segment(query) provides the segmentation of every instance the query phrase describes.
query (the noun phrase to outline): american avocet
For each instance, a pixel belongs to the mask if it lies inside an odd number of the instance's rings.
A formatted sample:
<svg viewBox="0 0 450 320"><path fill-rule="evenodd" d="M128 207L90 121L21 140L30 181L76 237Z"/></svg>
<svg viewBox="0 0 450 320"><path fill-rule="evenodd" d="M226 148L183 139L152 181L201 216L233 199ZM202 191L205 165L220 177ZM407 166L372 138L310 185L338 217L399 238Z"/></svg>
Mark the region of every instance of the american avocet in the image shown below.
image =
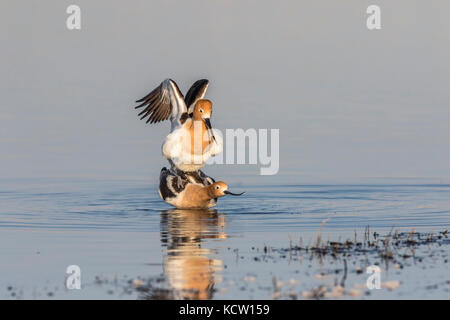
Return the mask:
<svg viewBox="0 0 450 320"><path fill-rule="evenodd" d="M239 196L243 194L244 192L237 194L228 191L228 186L224 181L215 182L213 178L207 177L211 183L202 183L206 180L205 177L196 176L197 172L191 173L187 172L185 174L187 178L183 178L180 186L179 177L173 171L164 167L161 171L160 176L159 194L164 201L180 209L205 209L215 206L217 202L217 198L227 195Z"/></svg>
<svg viewBox="0 0 450 320"><path fill-rule="evenodd" d="M207 79L197 80L187 93L185 100L176 83L170 79L166 79L156 88L144 97L136 102L141 104L135 107L136 109L146 106L144 110L139 113L141 120L148 117L146 123L156 123L168 119L171 121L171 132L166 138L162 146L162 154L172 165L184 172L190 172L199 170L210 157L222 152L223 144L221 136L214 133L211 124L210 119L212 111L212 102L203 98L209 83Z"/></svg>

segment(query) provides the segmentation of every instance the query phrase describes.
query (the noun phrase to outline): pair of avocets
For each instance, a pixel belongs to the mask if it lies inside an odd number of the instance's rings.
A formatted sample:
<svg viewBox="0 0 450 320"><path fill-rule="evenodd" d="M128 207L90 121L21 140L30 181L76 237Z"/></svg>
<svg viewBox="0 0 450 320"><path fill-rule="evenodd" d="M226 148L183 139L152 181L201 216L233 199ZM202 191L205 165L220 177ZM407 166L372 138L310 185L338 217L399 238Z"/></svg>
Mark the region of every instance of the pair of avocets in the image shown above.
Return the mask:
<svg viewBox="0 0 450 320"><path fill-rule="evenodd" d="M214 133L210 120L212 112L212 101L203 99L210 81L204 79L198 80L191 87L184 98L176 83L170 79L166 79L156 88L144 97L136 101L139 105L134 108L146 107L139 114L141 120L147 118L146 123L156 123L170 118L171 124L171 129L162 146L162 153L171 165L170 170L164 167L161 171L160 178L159 193L162 199L175 207L184 209L195 208L209 208L216 205L218 198L227 195L242 195L228 191L228 185L222 181L217 182L200 170L210 157L222 152L223 144L221 136Z"/></svg>

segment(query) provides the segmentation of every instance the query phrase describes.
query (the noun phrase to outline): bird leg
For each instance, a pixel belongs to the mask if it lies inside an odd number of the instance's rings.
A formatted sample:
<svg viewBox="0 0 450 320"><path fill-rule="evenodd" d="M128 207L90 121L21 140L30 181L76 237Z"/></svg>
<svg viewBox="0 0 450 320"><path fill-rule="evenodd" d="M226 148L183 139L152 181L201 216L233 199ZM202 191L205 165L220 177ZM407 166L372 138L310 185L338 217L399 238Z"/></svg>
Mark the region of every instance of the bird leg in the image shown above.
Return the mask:
<svg viewBox="0 0 450 320"><path fill-rule="evenodd" d="M177 177L177 187L181 190L184 186L187 180L187 177L183 171L179 169L172 163L171 163L172 165L171 170L173 174Z"/></svg>
<svg viewBox="0 0 450 320"><path fill-rule="evenodd" d="M177 187L180 189L184 188L183 187L183 182L184 182L182 178L179 176L177 176L177 180L176 184L177 182Z"/></svg>

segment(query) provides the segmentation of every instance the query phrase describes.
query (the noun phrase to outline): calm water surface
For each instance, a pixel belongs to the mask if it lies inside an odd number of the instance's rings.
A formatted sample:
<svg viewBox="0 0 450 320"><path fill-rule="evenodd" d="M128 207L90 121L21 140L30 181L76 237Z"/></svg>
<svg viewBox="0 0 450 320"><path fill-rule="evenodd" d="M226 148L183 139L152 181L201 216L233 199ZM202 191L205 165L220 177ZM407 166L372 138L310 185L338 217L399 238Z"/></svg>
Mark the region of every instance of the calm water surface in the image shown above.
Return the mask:
<svg viewBox="0 0 450 320"><path fill-rule="evenodd" d="M365 227L382 234L390 231L392 227L405 231L437 232L450 228L450 185L283 185L234 187L235 192L247 191L245 196L221 198L216 210L204 211L174 210L160 199L154 187L150 183L138 180L103 181L95 180L5 180L0 182L0 298L121 299L134 299L143 297L141 292L125 292L122 285L130 279L160 277L164 279L162 287L170 290L170 298L193 298L206 299L251 298L272 299L274 280L290 284L292 291L309 290L317 284L316 274L340 262L293 259L274 259L264 262L254 258L263 253L263 247L283 248L314 240L322 223L322 237L330 240L354 238L356 232L362 236ZM437 262L411 266L401 271L387 270L383 273L383 281L400 279L402 284L396 291L377 290L362 298L450 298L449 290L450 270L449 263ZM73 264L80 266L82 273L82 290L65 290L66 267ZM367 277L350 274L348 281L363 283ZM436 249L441 256L449 253L449 245ZM437 285L437 290L427 290L429 285Z"/></svg>

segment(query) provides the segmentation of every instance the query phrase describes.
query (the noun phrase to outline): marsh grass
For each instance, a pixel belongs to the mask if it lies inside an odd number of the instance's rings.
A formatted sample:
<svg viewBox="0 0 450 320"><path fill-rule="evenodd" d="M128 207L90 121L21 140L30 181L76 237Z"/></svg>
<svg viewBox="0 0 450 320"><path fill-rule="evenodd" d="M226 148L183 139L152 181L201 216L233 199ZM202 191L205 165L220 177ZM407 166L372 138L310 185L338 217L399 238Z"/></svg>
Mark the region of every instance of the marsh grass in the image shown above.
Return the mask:
<svg viewBox="0 0 450 320"><path fill-rule="evenodd" d="M369 225L364 229L362 242L360 241L357 232L355 231L353 239L340 240L336 241L331 241L328 239L325 243L323 240L322 228L325 223L324 220L319 228L311 246L311 239L305 247L303 244L303 239L300 237L298 245L294 245L291 238L289 236L289 248L285 249L281 248L272 248L265 245L264 252L285 252L289 251L290 255L300 252L312 253L317 258L328 256L336 258L354 254L358 254L375 253L384 260L393 260L399 257L406 258L415 257L415 248L418 246L437 243L443 239L448 239L448 230L435 233L431 233L421 234L413 229L408 232L403 232L396 230L392 227L389 233L383 236L375 232L371 235ZM412 254L407 254L405 250L407 250Z"/></svg>
<svg viewBox="0 0 450 320"><path fill-rule="evenodd" d="M365 227L361 236L356 232L349 238L343 240L340 235L337 241L323 240L323 227L328 220L323 220L315 237L309 239L308 243L304 246L304 239L299 236L297 245L290 235L288 235L288 246L284 248L276 248L267 243L262 243L262 249L253 247L249 259L256 263L279 262L289 258L289 264L294 256L300 264L305 257L308 262L316 261L321 267L325 260L334 262L324 269L320 268L320 273L310 277L315 281L321 281L334 280L326 284L321 283L308 290L296 290L288 283L299 280L281 281L283 275L273 275L270 288L273 299L296 299L300 298L309 299L338 299L342 297L358 298L365 294L369 294L366 287L366 292L361 291L364 287L357 287L358 283L354 283L356 275L363 275L366 266L385 264L386 271L391 264L398 271L411 264L406 261L420 262L433 254L430 248L434 245L438 248L443 245L449 245L448 230L431 233L421 233L414 230L402 232L393 228L384 236L376 232L372 232L369 226ZM129 280L123 288L123 295L128 295L134 292L138 292L138 299L198 299L200 293L193 290L180 290L172 288L164 276L141 278L137 281ZM399 281L392 281L381 284L384 289L395 290L401 285ZM244 280L240 283L236 283L237 287L242 289L249 284ZM213 286L207 289L211 298L216 290ZM232 250L236 257L236 264L240 258L238 249ZM416 252L420 248L421 256L416 256ZM425 251L421 246L428 246Z"/></svg>
<svg viewBox="0 0 450 320"><path fill-rule="evenodd" d="M340 279L335 277L334 285L328 286L321 284L308 291L303 291L300 296L307 299L338 298L345 296L352 297L359 297L363 294L360 289L354 288L346 289L349 271L349 261L354 265L358 260L364 266L385 264L386 272L392 263L397 270L402 269L408 259L414 262L420 262L427 257L434 255L430 249L434 244L436 249L445 244L450 244L448 237L448 230L431 233L417 233L414 228L408 232L392 229L385 236L375 232L371 233L370 226L365 227L361 241L356 231L353 237L344 240L332 241L328 240L324 243L322 230L326 221L324 220L321 224L313 241L304 246L302 237L297 245L293 245L290 238L289 248L269 248L272 254L279 254L278 258L285 257L284 253L289 250L290 255L296 254L300 262L302 255L307 255L310 261L316 260L321 266L325 258L338 262L334 270L327 272L322 272L314 277L318 280L324 280L335 274L343 274ZM382 287L392 291L401 286L399 280L382 283ZM285 295L278 286L273 296L277 298L292 298L293 294ZM417 249L423 246L428 246L422 253L429 253L421 257L416 256ZM364 274L363 268L357 267L350 272L357 274ZM367 290L365 294L371 294Z"/></svg>

